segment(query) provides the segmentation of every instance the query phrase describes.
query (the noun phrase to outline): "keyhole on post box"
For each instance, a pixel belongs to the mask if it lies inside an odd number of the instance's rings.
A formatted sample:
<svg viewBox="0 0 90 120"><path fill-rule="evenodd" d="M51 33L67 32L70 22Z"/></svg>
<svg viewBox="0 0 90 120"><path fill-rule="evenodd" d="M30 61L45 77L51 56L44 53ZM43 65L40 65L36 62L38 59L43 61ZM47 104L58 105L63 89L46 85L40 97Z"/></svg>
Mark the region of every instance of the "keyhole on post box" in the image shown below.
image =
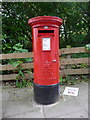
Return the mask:
<svg viewBox="0 0 90 120"><path fill-rule="evenodd" d="M53 61L54 62L56 62L55 58Z"/></svg>
<svg viewBox="0 0 90 120"><path fill-rule="evenodd" d="M55 53L55 58L56 58L58 54L57 53L56 51ZM56 59L54 59L53 62L56 62Z"/></svg>

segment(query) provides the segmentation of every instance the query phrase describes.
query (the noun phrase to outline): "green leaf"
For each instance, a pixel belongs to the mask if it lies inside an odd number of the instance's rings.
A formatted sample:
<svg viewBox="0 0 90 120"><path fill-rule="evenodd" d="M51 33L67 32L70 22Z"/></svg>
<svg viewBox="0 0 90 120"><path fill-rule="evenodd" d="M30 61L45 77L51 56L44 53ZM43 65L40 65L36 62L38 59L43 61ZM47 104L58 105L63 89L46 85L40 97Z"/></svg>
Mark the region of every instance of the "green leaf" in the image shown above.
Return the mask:
<svg viewBox="0 0 90 120"><path fill-rule="evenodd" d="M17 67L20 63L17 61L13 62L12 61L12 65L15 67Z"/></svg>
<svg viewBox="0 0 90 120"><path fill-rule="evenodd" d="M90 44L86 44L85 48L87 49L85 50L90 50Z"/></svg>
<svg viewBox="0 0 90 120"><path fill-rule="evenodd" d="M32 62L34 60L31 58L25 58L25 61L28 62Z"/></svg>
<svg viewBox="0 0 90 120"><path fill-rule="evenodd" d="M20 69L18 74L23 77L24 76L24 72L23 74L22 69L21 71Z"/></svg>

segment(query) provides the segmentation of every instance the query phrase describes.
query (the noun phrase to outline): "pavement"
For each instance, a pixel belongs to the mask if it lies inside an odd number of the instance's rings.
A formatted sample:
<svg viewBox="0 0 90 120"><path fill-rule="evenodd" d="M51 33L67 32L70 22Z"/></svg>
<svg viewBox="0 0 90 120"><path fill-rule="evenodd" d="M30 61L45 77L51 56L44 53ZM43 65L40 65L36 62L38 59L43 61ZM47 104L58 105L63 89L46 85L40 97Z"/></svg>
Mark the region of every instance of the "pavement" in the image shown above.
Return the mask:
<svg viewBox="0 0 90 120"><path fill-rule="evenodd" d="M60 98L56 103L49 105L40 105L36 103L35 102L33 98L33 88L14 88L6 86L5 85L2 89L2 118L88 118L88 82L84 82L74 85L68 85L68 87L77 87L79 88L79 92L78 96L69 96L63 95L64 90L66 86L64 85L60 87L61 92L60 96Z"/></svg>

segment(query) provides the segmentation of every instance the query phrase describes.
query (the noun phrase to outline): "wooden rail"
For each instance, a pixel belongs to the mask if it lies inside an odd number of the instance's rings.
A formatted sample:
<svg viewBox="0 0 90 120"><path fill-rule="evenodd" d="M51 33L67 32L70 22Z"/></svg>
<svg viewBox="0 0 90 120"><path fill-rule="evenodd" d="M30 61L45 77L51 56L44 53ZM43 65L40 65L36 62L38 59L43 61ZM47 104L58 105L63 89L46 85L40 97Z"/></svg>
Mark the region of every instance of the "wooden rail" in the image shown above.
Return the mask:
<svg viewBox="0 0 90 120"><path fill-rule="evenodd" d="M75 47L73 48L63 48L59 51L62 52L59 54L68 54L77 53L81 53L90 52L84 48L86 47Z"/></svg>
<svg viewBox="0 0 90 120"><path fill-rule="evenodd" d="M33 56L33 52L30 52L26 53L16 53L4 54L0 54L0 60L9 59L24 58L32 58Z"/></svg>
<svg viewBox="0 0 90 120"><path fill-rule="evenodd" d="M12 67L14 66L7 64L9 65L0 65L0 70L14 70L18 68L14 67ZM20 65L22 66L21 67L24 69L34 68L33 67L33 63L24 63Z"/></svg>
<svg viewBox="0 0 90 120"><path fill-rule="evenodd" d="M0 60L9 59L23 58L32 58L33 56L33 52L30 52L26 53L18 53L4 54L0 54ZM77 47L75 48L62 48L59 52L60 56L62 54L66 54L79 53L90 52L83 47Z"/></svg>
<svg viewBox="0 0 90 120"><path fill-rule="evenodd" d="M88 58L70 58L68 59L61 59L60 62L61 65L66 65L73 64L86 63L88 64ZM0 70L14 70L18 68L14 67L12 67L14 66L7 64L9 65L0 65ZM20 65L22 66L21 67L24 69L34 68L33 67L33 63L24 63Z"/></svg>
<svg viewBox="0 0 90 120"><path fill-rule="evenodd" d="M83 63L88 65L89 63L88 58L86 57L84 58L68 58L60 59L60 64L61 66L65 65L64 66L66 65L79 64ZM18 53L4 54L0 54L0 60L9 59L25 58L32 58L33 56L33 52L30 52L26 53ZM60 73L61 77L63 75L68 75L83 74L89 74L89 70L88 68L72 69L68 68L66 69L62 69L61 68ZM59 54L61 55L65 54L63 55L67 54L66 55L70 54L68 55L75 53L86 53L90 52L84 49L86 48L82 47L77 47L75 48L66 48L60 49ZM17 75L18 74L8 74L6 75L0 75L0 81L3 80L3 81L6 80L15 80ZM18 68L11 66L13 65L8 64L6 65L0 65L0 70L4 71L7 70L14 70ZM25 63L21 64L22 68L25 69L33 69L33 62L29 63ZM33 73L25 73L25 78L28 79L33 78Z"/></svg>
<svg viewBox="0 0 90 120"><path fill-rule="evenodd" d="M69 75L82 74L88 74L89 72L89 70L87 69L63 69L65 70L61 70L60 75ZM15 80L17 75L19 74L10 74L8 75L2 75L2 79L3 81L10 80ZM33 78L34 74L35 73L25 73L25 79L28 79ZM1 76L0 75L0 77L1 77Z"/></svg>

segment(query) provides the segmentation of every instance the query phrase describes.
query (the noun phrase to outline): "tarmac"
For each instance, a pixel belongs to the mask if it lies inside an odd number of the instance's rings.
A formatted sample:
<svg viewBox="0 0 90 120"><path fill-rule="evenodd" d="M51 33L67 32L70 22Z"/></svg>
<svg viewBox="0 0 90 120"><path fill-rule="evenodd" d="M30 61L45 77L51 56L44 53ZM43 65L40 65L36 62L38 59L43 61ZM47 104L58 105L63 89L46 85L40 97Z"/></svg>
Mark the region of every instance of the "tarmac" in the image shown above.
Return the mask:
<svg viewBox="0 0 90 120"><path fill-rule="evenodd" d="M2 118L88 118L88 82L84 82L74 85L68 85L68 87L78 87L79 89L79 91L78 96L71 96L63 95L64 90L66 86L64 85L60 86L60 96L59 100L55 103L50 105L41 105L36 103L33 98L33 88L14 88L6 86L5 85L2 89ZM0 100L1 102L1 98Z"/></svg>

